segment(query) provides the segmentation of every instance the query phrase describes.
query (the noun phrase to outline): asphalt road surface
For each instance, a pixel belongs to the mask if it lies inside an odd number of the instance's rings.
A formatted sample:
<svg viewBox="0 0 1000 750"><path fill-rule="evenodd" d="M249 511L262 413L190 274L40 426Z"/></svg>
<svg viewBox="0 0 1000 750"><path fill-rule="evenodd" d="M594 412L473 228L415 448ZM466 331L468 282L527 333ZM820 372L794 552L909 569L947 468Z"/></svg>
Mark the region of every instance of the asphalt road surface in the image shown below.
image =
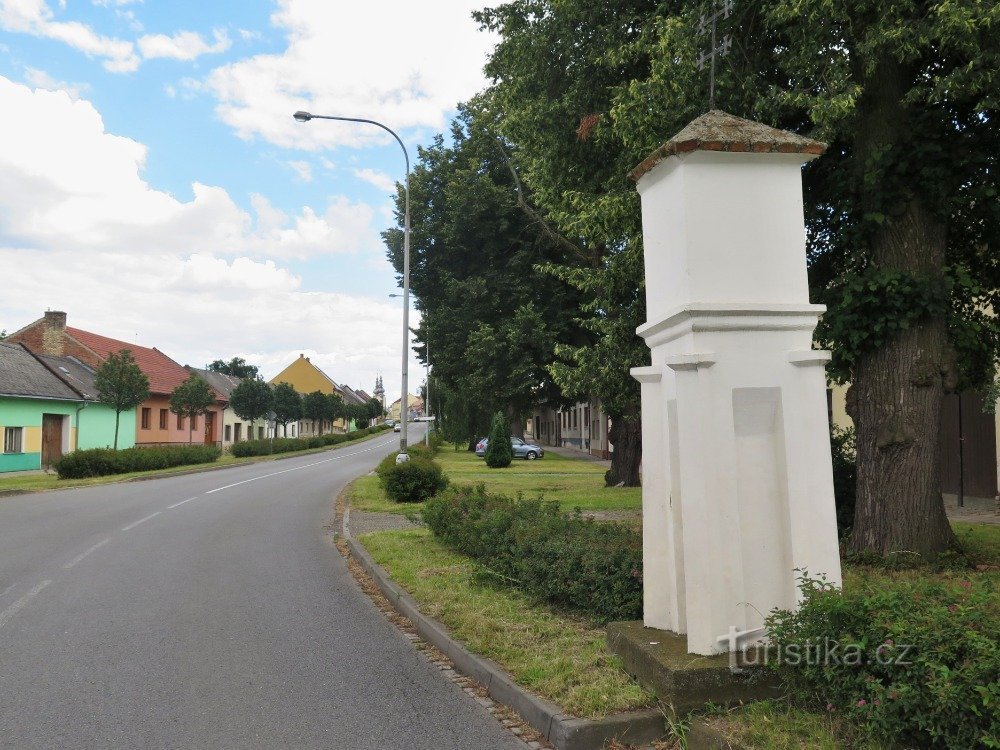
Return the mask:
<svg viewBox="0 0 1000 750"><path fill-rule="evenodd" d="M422 658L358 589L324 528L332 519L332 500L346 482L370 470L399 443L392 433L330 452L173 478L0 498L0 748L364 748L421 750L525 748L484 710Z"/></svg>

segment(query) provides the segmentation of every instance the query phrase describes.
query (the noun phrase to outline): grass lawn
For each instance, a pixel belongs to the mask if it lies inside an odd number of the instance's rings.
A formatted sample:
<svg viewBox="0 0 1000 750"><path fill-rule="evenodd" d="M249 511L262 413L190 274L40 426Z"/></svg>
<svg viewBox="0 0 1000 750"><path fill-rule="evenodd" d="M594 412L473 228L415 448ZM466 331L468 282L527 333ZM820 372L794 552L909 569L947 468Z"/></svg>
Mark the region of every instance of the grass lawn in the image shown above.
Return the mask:
<svg viewBox="0 0 1000 750"><path fill-rule="evenodd" d="M435 456L452 483L477 485L483 483L488 491L513 496L521 493L526 497L542 496L547 499L557 501L564 510L579 508L585 511L627 510L641 511L641 488L609 488L604 486L604 474L606 470L601 464L583 459L566 457L548 451L543 459L534 461L516 460L505 469L489 469L484 460L465 450L455 451L452 446L446 446Z"/></svg>
<svg viewBox="0 0 1000 750"><path fill-rule="evenodd" d="M378 532L362 536L360 540L381 566L420 603L421 611L446 625L454 636L475 653L487 656L503 666L520 685L552 701L576 716L593 718L656 704L654 697L631 680L616 657L607 650L605 633L582 620L537 604L513 589L494 587L473 577L473 564L468 558L452 553L435 540L427 529L396 532Z"/></svg>

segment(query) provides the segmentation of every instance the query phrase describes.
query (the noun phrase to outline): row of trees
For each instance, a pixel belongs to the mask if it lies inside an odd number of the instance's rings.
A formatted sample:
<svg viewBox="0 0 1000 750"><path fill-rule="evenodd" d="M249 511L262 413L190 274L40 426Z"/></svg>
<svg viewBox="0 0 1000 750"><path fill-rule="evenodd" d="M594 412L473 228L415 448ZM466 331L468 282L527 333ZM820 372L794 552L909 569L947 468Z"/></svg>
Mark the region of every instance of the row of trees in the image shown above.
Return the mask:
<svg viewBox="0 0 1000 750"><path fill-rule="evenodd" d="M289 383L280 383L272 387L257 375L257 368L237 357L228 363L218 360L210 365L210 369L243 378L230 395L230 406L239 417L250 422L266 418L282 426L286 435L288 423L304 418L317 421L322 424L340 419L354 422L358 428L365 428L372 420L383 416L383 407L377 399L371 399L367 404L345 404L339 395L316 392L301 396ZM110 354L96 371L95 382L99 400L114 408L116 415L114 449L117 450L120 414L136 407L150 397L149 380L139 367L130 350ZM195 417L208 413L217 403L217 395L203 378L192 372L188 378L174 389L169 400L170 411L189 420L189 443L193 442L193 426Z"/></svg>
<svg viewBox="0 0 1000 750"><path fill-rule="evenodd" d="M812 299L828 306L816 343L834 350L832 377L851 384L847 406L857 429L857 511L850 546L854 552L938 552L954 543L940 494L939 441L941 406L945 392L990 384L997 366L1000 328L990 311L1000 309L1000 203L997 199L1000 6L994 3L911 3L893 0L767 0L740 4L728 22L734 48L718 72L717 101L727 111L827 141L829 150L803 170ZM628 368L649 363L647 349L633 331L645 320L639 204L626 172L706 109L707 79L696 67L703 2L640 0L514 0L476 14L483 27L500 39L488 63L489 88L464 106L448 137L421 151L412 177L413 251L411 282L423 311L418 340L431 343L446 432L481 435L492 407L516 419L537 402L598 396L614 421L615 462L609 482L637 482L640 455L639 392ZM401 270L402 231L398 227L385 234L390 260ZM402 224L402 191L396 204Z"/></svg>

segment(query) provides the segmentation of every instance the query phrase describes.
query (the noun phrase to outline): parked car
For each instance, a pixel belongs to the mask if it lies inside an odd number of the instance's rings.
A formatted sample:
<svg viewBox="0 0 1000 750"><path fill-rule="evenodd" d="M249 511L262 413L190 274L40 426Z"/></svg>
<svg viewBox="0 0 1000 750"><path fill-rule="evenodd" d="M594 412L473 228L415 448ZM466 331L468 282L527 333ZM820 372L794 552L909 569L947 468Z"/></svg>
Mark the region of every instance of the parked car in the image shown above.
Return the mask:
<svg viewBox="0 0 1000 750"><path fill-rule="evenodd" d="M401 425L400 423L396 423L393 428L394 433L395 432L401 432Z"/></svg>
<svg viewBox="0 0 1000 750"><path fill-rule="evenodd" d="M526 442L519 438L515 437L511 437L511 445L514 458L523 458L527 460L541 459L544 455L544 450L540 446ZM475 452L477 456L484 457L488 444L488 438L484 438L477 443Z"/></svg>

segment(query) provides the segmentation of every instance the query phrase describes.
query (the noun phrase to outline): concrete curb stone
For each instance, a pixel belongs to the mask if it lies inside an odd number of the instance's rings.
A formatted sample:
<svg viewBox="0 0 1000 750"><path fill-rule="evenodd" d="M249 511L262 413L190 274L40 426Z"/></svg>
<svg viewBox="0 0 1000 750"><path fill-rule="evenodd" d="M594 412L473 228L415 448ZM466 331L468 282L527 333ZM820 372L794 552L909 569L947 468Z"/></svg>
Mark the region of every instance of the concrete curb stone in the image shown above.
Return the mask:
<svg viewBox="0 0 1000 750"><path fill-rule="evenodd" d="M596 720L581 719L568 716L555 704L528 692L516 684L499 665L489 659L473 654L452 638L441 624L421 613L416 602L392 582L387 572L378 565L364 548L351 534L349 526L350 507L344 509L342 533L355 559L371 577L393 607L411 622L419 635L449 657L458 671L482 684L492 699L513 709L530 725L545 736L559 750L601 750L606 742L614 738L633 744L647 744L661 738L665 733L663 713L654 709L615 715Z"/></svg>

